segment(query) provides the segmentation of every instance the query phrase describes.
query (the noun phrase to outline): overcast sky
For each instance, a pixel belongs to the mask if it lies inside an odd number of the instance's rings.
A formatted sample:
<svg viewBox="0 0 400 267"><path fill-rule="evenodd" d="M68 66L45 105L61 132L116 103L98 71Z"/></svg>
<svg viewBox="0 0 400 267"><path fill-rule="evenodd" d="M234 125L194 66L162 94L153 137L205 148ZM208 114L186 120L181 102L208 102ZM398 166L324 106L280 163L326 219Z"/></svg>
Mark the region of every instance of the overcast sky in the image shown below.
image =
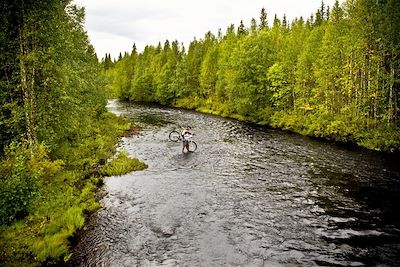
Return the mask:
<svg viewBox="0 0 400 267"><path fill-rule="evenodd" d="M177 40L187 46L194 37L201 39L208 30L216 34L220 27L225 34L227 26L233 23L237 27L242 19L247 28L252 17L259 21L261 9L265 8L268 14L268 19L271 23L275 14L281 19L285 13L289 21L301 16L307 18L321 6L321 0L197 0L78 0L74 0L76 4L86 7L86 30L99 58L103 58L106 53L111 53L112 57L117 57L120 52L131 51L134 42L140 52L148 44L155 45L159 42L163 43L167 39L171 41ZM332 6L335 0L323 0L326 5Z"/></svg>

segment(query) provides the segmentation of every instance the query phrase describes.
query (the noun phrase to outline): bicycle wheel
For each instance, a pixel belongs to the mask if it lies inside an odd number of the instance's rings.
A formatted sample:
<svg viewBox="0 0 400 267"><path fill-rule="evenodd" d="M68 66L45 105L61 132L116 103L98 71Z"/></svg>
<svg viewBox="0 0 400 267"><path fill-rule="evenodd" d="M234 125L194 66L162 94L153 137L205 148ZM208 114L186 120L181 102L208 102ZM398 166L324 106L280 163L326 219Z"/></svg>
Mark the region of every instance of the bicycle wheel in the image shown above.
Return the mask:
<svg viewBox="0 0 400 267"><path fill-rule="evenodd" d="M178 142L181 138L181 137L180 133L176 131L172 131L171 133L170 131L169 138L171 141Z"/></svg>
<svg viewBox="0 0 400 267"><path fill-rule="evenodd" d="M196 151L197 147L197 145L194 141L190 141L192 142L189 142L189 152L193 152Z"/></svg>

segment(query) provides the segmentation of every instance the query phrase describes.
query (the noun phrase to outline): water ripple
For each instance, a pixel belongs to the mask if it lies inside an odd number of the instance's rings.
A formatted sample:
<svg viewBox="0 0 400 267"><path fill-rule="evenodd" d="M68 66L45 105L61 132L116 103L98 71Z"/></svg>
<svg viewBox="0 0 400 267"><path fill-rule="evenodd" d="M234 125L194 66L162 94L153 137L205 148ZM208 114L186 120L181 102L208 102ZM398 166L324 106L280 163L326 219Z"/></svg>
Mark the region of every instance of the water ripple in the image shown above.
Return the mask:
<svg viewBox="0 0 400 267"><path fill-rule="evenodd" d="M113 112L124 115L134 120L143 130L141 134L123 138L121 147L131 155L145 160L150 166L147 170L105 180L105 189L108 194L102 200L103 208L90 217L86 227L74 251L70 266L397 266L400 262L400 221L399 217L400 183L400 172L396 162L379 154L360 150L351 150L297 135L198 113L118 102L111 102L109 107ZM194 128L198 149L194 154L181 154L181 144L168 141L168 134L172 129L189 124Z"/></svg>

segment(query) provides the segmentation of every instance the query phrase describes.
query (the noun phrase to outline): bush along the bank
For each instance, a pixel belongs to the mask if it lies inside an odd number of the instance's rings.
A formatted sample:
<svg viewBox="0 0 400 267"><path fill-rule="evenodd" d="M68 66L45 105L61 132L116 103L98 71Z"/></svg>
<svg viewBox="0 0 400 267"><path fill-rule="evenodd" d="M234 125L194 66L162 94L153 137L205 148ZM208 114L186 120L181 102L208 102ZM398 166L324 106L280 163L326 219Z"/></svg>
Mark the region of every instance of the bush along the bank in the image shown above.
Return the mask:
<svg viewBox="0 0 400 267"><path fill-rule="evenodd" d="M97 123L93 131L82 139L80 144L63 147L63 153L67 153L63 159L51 159L45 145L41 144L31 149L22 144L13 144L6 149L5 157L0 163L0 216L1 223L0 230L0 263L7 266L35 266L45 262L49 263L54 262L67 261L70 255L69 248L69 239L76 231L84 225L85 215L94 211L100 207L96 199L96 190L102 178L98 173L98 164L105 161L113 155L118 139L131 126L125 120L110 113L105 113Z"/></svg>

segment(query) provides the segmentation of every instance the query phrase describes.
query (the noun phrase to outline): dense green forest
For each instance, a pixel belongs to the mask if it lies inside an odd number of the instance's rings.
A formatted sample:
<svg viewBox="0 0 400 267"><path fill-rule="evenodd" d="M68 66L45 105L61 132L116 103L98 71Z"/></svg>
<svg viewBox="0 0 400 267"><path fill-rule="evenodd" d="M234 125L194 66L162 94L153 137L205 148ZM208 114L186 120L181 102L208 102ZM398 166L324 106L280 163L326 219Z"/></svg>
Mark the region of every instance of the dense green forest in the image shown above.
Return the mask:
<svg viewBox="0 0 400 267"><path fill-rule="evenodd" d="M96 210L99 206L95 197L96 189L101 181L101 172L100 164L113 155L118 136L123 134L130 124L106 111L107 97L104 92L105 85L102 67L98 60L83 28L84 18L84 10L71 4L70 0L45 0L41 1L25 0L4 0L0 5L0 135L0 266L28 266L67 260L70 256L69 248L70 240L76 230L83 226L86 213ZM112 173L113 166L107 168L107 173ZM125 155L122 162L129 161Z"/></svg>
<svg viewBox="0 0 400 267"><path fill-rule="evenodd" d="M114 62L108 54L103 61L109 83L108 88L118 97L124 100L153 102L171 106L182 107L250 121L313 136L339 141L355 143L368 148L391 151L400 149L399 91L400 87L400 6L397 0L347 0L341 6L337 1L331 8L322 4L315 14L306 19L300 17L290 22L285 18L274 17L272 26L268 24L268 12L263 9L258 20L252 19L249 28L242 23L237 27L231 25L224 34L220 30L217 35L209 32L201 39L192 41L187 50L176 41L147 47L140 53L133 47L132 52L123 54Z"/></svg>
<svg viewBox="0 0 400 267"><path fill-rule="evenodd" d="M109 91L122 99L193 109L285 129L308 135L348 142L353 142L372 149L400 150L400 74L400 6L396 0L347 0L342 6L337 2L331 7L321 6L312 16L291 21L275 16L272 26L268 22L267 11L263 9L258 20L252 19L249 28L242 21L238 27L232 25L223 33L206 33L203 39L192 41L187 50L177 41L147 47L140 53L135 47L114 61L107 55L100 64L84 29L84 10L72 4L70 0L3 0L0 7L0 265L19 266L46 264L68 260L70 240L76 231L84 225L85 215L99 207L94 196L102 174L125 173L128 163L145 169L145 164L131 160L122 152L115 163L101 167L104 162L113 155L118 136L122 135L130 126L126 121L107 112L106 106Z"/></svg>

